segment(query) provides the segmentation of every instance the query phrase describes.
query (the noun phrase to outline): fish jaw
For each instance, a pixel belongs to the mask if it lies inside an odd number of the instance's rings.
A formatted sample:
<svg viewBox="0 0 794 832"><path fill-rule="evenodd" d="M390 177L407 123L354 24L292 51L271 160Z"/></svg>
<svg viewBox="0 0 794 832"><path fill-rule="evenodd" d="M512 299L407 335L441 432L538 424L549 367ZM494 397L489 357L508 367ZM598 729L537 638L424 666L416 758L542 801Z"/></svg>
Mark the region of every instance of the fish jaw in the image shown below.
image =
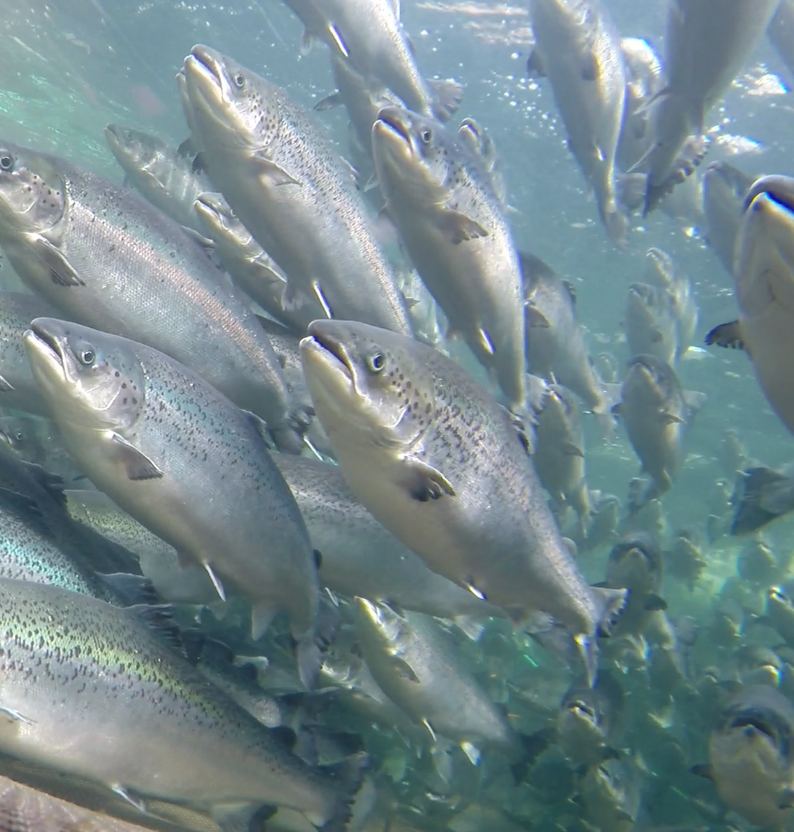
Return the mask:
<svg viewBox="0 0 794 832"><path fill-rule="evenodd" d="M241 124L244 120L234 93L231 80L222 56L210 48L197 44L185 59L183 69L188 97L195 116L200 116L199 130L205 132L208 128L223 138L224 143L234 146L241 146L250 126Z"/></svg>
<svg viewBox="0 0 794 832"><path fill-rule="evenodd" d="M443 187L443 182L438 182L425 162L422 151L417 140L421 141L414 120L420 118L399 107L387 107L382 109L372 127L372 149L379 180L388 193L383 194L388 199L397 192L410 195L417 194L412 199L426 199L429 185L433 190ZM445 192L441 192L438 199L443 198Z"/></svg>
<svg viewBox="0 0 794 832"><path fill-rule="evenodd" d="M33 321L30 327L23 335L23 341L35 380L50 403L58 402L59 407L70 410L80 400L76 394L77 376L71 364L62 338L52 337Z"/></svg>
<svg viewBox="0 0 794 832"><path fill-rule="evenodd" d="M359 399L349 365L333 351L311 334L299 341L301 360L309 389L317 412L323 414L321 421L329 435L335 432L345 421L352 407L357 406Z"/></svg>

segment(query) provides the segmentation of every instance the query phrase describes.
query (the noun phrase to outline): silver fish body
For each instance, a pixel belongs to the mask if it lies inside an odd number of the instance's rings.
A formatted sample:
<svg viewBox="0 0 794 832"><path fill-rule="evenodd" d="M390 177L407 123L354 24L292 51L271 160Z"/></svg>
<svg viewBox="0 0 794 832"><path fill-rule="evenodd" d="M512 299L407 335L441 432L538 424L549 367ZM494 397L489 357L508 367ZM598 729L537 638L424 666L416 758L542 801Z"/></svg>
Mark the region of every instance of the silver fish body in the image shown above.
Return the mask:
<svg viewBox="0 0 794 832"><path fill-rule="evenodd" d="M676 358L680 357L692 343L699 316L699 312L690 279L685 275L668 254L660 249L653 247L646 252L647 273L649 282L667 291L672 300L673 313L677 324L677 343Z"/></svg>
<svg viewBox="0 0 794 832"><path fill-rule="evenodd" d="M55 314L54 308L44 300L32 294L9 292L1 292L0 297L0 387L0 406L7 407L41 416L48 416L48 411L30 370L22 340L22 335L33 318Z"/></svg>
<svg viewBox="0 0 794 832"><path fill-rule="evenodd" d="M444 120L448 119L458 107L463 88L451 81L443 85L431 85L423 76L417 64L415 53L399 19L399 6L389 0L284 0L305 25L304 41L316 38L328 44L336 59L342 59L364 78L378 81L386 88L393 91L411 110Z"/></svg>
<svg viewBox="0 0 794 832"><path fill-rule="evenodd" d="M611 240L620 246L625 242L628 224L616 197L615 160L624 112L626 89L626 72L618 34L606 9L594 0L530 0L530 13L539 61L551 84L557 106L566 129L568 144L588 183L594 190L600 216Z"/></svg>
<svg viewBox="0 0 794 832"><path fill-rule="evenodd" d="M286 306L302 305L308 298L320 303L327 316L360 320L410 335L410 321L391 266L376 240L373 224L351 175L328 138L314 126L307 113L279 88L229 58L204 46L196 46L185 60L184 69L193 117L201 135L204 156L211 178L242 223L285 272L289 283L282 302Z"/></svg>
<svg viewBox="0 0 794 832"><path fill-rule="evenodd" d="M703 135L705 118L710 109L722 98L760 40L777 8L779 0L676 0L669 6L664 64L666 84L650 110L652 145L642 167L648 171L649 189L662 186L671 173L689 137Z"/></svg>
<svg viewBox="0 0 794 832"><path fill-rule="evenodd" d="M302 337L311 321L324 316L323 308L315 300L310 300L298 307L285 309L282 301L288 285L287 277L274 261L239 220L221 194L207 191L199 195L193 206L205 232L215 243L215 251L220 261L236 285L269 314Z"/></svg>
<svg viewBox="0 0 794 832"><path fill-rule="evenodd" d="M521 307L521 272L509 225L480 157L472 154L454 135L437 122L396 107L382 109L371 133L378 180L390 216L396 223L409 256L425 284L448 317L450 332L460 334L483 366L492 371L514 410L524 408L524 322Z"/></svg>
<svg viewBox="0 0 794 832"><path fill-rule="evenodd" d="M616 154L616 162L621 170L626 171L633 167L646 153L651 137L649 127L649 113L646 106L660 90L662 83L662 64L652 46L645 39L625 37L620 42L623 55L627 80L624 118Z"/></svg>
<svg viewBox="0 0 794 832"><path fill-rule="evenodd" d="M670 365L674 364L679 351L678 330L673 297L666 289L643 283L636 283L631 285L627 294L624 320L628 346L631 356L649 354Z"/></svg>
<svg viewBox="0 0 794 832"><path fill-rule="evenodd" d="M691 413L678 379L671 366L653 355L640 355L631 360L622 388L622 401L619 407L619 413L634 449L641 462L643 472L650 476L652 481L641 500L642 505L669 491L682 463L684 455L683 438Z"/></svg>
<svg viewBox="0 0 794 832"><path fill-rule="evenodd" d="M241 406L265 418L281 447L299 450L302 414L292 412L287 386L273 351L245 298L228 284L201 246L187 232L134 192L55 157L4 144L11 166L0 172L0 243L26 283L59 310L63 317L151 345L190 367Z"/></svg>
<svg viewBox="0 0 794 832"><path fill-rule="evenodd" d="M298 507L271 458L258 423L195 374L167 356L141 344L62 321L37 318L24 338L33 371L69 450L89 478L129 514L175 548L186 561L205 567L220 596L225 598L224 581L251 601L253 635L258 639L278 609L288 612L294 637L298 639L303 678L309 682L319 666L319 650L315 643L319 596L315 557Z"/></svg>
<svg viewBox="0 0 794 832"><path fill-rule="evenodd" d="M707 343L730 347L744 347L751 359L757 380L764 395L774 411L789 431L794 433L794 386L791 381L789 359L794 343L794 179L780 175L759 179L751 188L745 199L745 210L737 242L734 276L734 292L739 310L739 320L715 328L707 336Z"/></svg>
<svg viewBox="0 0 794 832"><path fill-rule="evenodd" d="M178 553L174 547L164 541L124 511L103 491L93 490L65 490L66 506L70 516L131 551L137 555L142 572L152 583L159 598L168 603L183 604L208 604L217 601L218 595L206 571L199 565L180 565Z"/></svg>
<svg viewBox="0 0 794 832"><path fill-rule="evenodd" d="M249 805L253 811L265 804L290 807L304 813L315 825L341 830L348 813L345 796L328 776L303 764L251 716L214 687L140 620L141 610L122 610L95 599L55 587L2 579L0 586L0 615L2 619L2 698L8 718L0 737L3 751L42 766L105 785L145 805L147 798L159 798L218 813L228 804ZM159 608L152 608L147 619L157 621Z"/></svg>
<svg viewBox="0 0 794 832"><path fill-rule="evenodd" d="M746 174L726 162L715 162L710 165L703 176L703 201L706 224L706 236L709 247L714 251L729 276L733 278L734 261L736 242L743 215L744 200L746 195L756 178Z"/></svg>
<svg viewBox="0 0 794 832"><path fill-rule="evenodd" d="M431 348L392 333L351 322L316 321L301 344L304 371L317 412L352 491L382 524L424 559L430 568L503 609L516 624L538 608L563 622L581 646L592 678L595 633L623 603L624 592L592 589L584 581L546 503L537 476L508 416L460 366Z"/></svg>
<svg viewBox="0 0 794 832"><path fill-rule="evenodd" d="M533 456L533 463L543 486L560 506L572 506L578 517L582 534L586 530L591 508L585 475L584 438L578 404L572 392L559 385L548 384L541 411L538 416L536 429L537 441Z"/></svg>
<svg viewBox="0 0 794 832"><path fill-rule="evenodd" d="M526 334L526 358L531 372L548 380L554 380L577 394L589 410L599 414L607 413L610 407L603 384L589 356L582 329L577 319L575 292L573 285L562 279L545 263L534 255L520 254L522 269Z"/></svg>
<svg viewBox="0 0 794 832"><path fill-rule="evenodd" d="M207 174L194 170L191 158L182 155L156 136L115 124L109 124L105 129L105 137L109 147L115 158L124 171L126 181L131 184L150 202L178 223L202 234L203 229L194 209L194 202L201 193L214 190Z"/></svg>
<svg viewBox="0 0 794 832"><path fill-rule="evenodd" d="M461 661L453 644L446 639L443 630L431 617L416 613L400 615L384 604L355 598L356 627L367 664L380 688L418 724L425 724L430 732L462 744L468 743L479 751L480 747L494 746L510 752L519 750L516 739L505 718Z"/></svg>
<svg viewBox="0 0 794 832"><path fill-rule="evenodd" d="M353 495L339 467L308 458L277 454L273 458L295 497L308 528L313 543L322 554L320 580L328 588L348 597L361 596L376 602L390 602L402 608L450 619L459 616L501 616L501 611L429 569L422 560L382 526Z"/></svg>
<svg viewBox="0 0 794 832"><path fill-rule="evenodd" d="M792 818L791 795L794 785L791 736L794 731L794 707L779 691L767 685L752 685L744 689L725 707L709 740L709 755L712 777L719 793L728 806L751 823L766 829L782 830L789 827Z"/></svg>

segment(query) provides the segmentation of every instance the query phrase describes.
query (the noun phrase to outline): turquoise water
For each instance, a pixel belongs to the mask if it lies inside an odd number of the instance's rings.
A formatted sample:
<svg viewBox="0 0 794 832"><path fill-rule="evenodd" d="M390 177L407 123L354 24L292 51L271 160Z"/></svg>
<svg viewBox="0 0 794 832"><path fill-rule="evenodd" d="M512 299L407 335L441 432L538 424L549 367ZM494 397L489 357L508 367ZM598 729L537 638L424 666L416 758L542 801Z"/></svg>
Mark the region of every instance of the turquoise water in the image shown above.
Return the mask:
<svg viewBox="0 0 794 832"><path fill-rule="evenodd" d="M693 345L676 366L682 387L708 395L686 435L687 460L663 502L662 550L671 548L676 531L689 528L697 536L706 567L693 586L668 575L662 591L669 617L694 616L701 629L686 683L674 696L676 708L657 707L646 671L615 663L636 710L619 755L635 764L643 785L641 807L627 828L757 828L727 810L712 787L688 773L691 766L707 761L708 717L717 709L718 697L699 686L707 667L716 666L724 682L740 681L731 650L750 643L777 646L779 639L769 629L749 627L729 648L716 644L711 635L717 601L727 579L736 580L736 558L749 539L722 535L709 540L705 524L723 500L733 483L719 457L726 430L735 429L749 459L774 468L792 460L792 438L763 397L746 354L704 346L709 329L737 317L733 283L708 245L704 225L678 221L657 210L644 219L635 213L627 246L621 251L609 243L581 173L566 146L565 131L546 80L527 80L525 68L533 37L524 5L403 1L401 15L425 76L457 79L466 86L463 102L451 125L471 116L487 128L497 147L508 188L509 218L517 248L542 258L576 287L576 310L592 356L611 355L620 377L630 357L622 323L628 286L645 280L647 248L664 249L692 282L700 316ZM78 0L66 4L29 0L4 4L0 36L0 137L55 154L121 182L122 174L104 143L103 130L111 121L153 134L175 147L188 136L174 77L194 43L206 43L287 90L293 99L309 109L334 89L325 45L303 56L298 49L302 27L286 6L273 0L230 0L220 4ZM533 762L527 786L509 783L499 762L472 766L456 749L451 777L441 778L427 749L421 759L399 735L372 729L363 716L341 713L329 727L364 733L380 798L366 829L538 830L599 828L580 798L580 771L567 765L554 745ZM710 161L726 160L751 175L794 174L791 159L791 72L763 38L724 97L706 116L713 143L698 176ZM572 676L566 664L502 622L492 620L477 643L453 631L460 653L486 691L527 735L547 727ZM629 481L640 473L637 458L622 426L607 440L593 418L585 416L587 486L625 500ZM622 36L644 37L662 52L666 3L606 0L605 4ZM782 559L791 553L792 519L784 517L763 531L765 541ZM346 155L346 117L341 109L312 115ZM580 567L590 583L602 582L609 544L580 556ZM763 614L763 590L740 581L748 618ZM724 136L747 137L743 152L733 153ZM179 818L180 828L201 829L194 818ZM86 803L83 792L66 789L65 796ZM653 711L657 720L643 723L637 712ZM778 584L793 576L782 572Z"/></svg>

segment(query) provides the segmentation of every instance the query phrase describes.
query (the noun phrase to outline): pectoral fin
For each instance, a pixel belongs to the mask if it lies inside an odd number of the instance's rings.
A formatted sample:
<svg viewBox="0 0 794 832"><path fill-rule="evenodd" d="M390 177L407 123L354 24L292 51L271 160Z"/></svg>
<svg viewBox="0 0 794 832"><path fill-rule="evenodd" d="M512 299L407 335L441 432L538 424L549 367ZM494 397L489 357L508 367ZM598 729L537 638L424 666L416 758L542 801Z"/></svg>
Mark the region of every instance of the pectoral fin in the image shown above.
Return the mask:
<svg viewBox="0 0 794 832"><path fill-rule="evenodd" d="M407 662L398 657L395 656L390 659L390 663L394 671L403 679L416 683L420 682L419 678Z"/></svg>
<svg viewBox="0 0 794 832"><path fill-rule="evenodd" d="M32 235L31 240L35 253L47 266L50 270L53 282L59 285L72 287L86 285L64 255L54 244L41 235Z"/></svg>
<svg viewBox="0 0 794 832"><path fill-rule="evenodd" d="M134 481L161 478L165 475L152 460L118 433L112 431L111 436L112 450L117 460L123 464L129 479Z"/></svg>
<svg viewBox="0 0 794 832"><path fill-rule="evenodd" d="M253 163L259 176L267 180L270 185L277 186L288 184L300 185L301 183L292 176L285 170L277 164L264 156L261 152L257 151L251 157Z"/></svg>
<svg viewBox="0 0 794 832"><path fill-rule="evenodd" d="M473 219L458 211L447 209L442 212L437 223L438 228L455 244L488 236L489 232Z"/></svg>
<svg viewBox="0 0 794 832"><path fill-rule="evenodd" d="M414 457L404 456L402 460L406 471L406 485L414 499L426 503L429 499L436 500L446 495L451 496L456 496L455 489L441 472L430 465Z"/></svg>

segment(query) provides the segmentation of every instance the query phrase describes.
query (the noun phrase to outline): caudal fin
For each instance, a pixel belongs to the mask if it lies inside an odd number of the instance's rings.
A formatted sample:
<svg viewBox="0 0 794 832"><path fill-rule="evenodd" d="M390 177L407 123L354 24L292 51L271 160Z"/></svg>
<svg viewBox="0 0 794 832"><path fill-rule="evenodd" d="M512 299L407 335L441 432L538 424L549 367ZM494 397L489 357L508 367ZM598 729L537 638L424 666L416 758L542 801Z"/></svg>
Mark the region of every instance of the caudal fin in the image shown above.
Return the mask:
<svg viewBox="0 0 794 832"><path fill-rule="evenodd" d="M755 531L779 517L794 510L794 480L772 469L764 467L755 467L740 473L734 491L733 502L735 509L730 531L732 535L742 535Z"/></svg>
<svg viewBox="0 0 794 832"><path fill-rule="evenodd" d="M615 621L625 606L628 594L627 589L616 589L600 587L590 587L595 607L595 632L575 634L574 638L584 665L590 687L595 684L597 677L598 654L597 635L609 636Z"/></svg>
<svg viewBox="0 0 794 832"><path fill-rule="evenodd" d="M352 818L356 812L357 805L369 764L369 758L366 753L360 752L339 763L320 767L320 771L331 781L338 796L336 804L331 814L319 828L323 832L346 832Z"/></svg>

